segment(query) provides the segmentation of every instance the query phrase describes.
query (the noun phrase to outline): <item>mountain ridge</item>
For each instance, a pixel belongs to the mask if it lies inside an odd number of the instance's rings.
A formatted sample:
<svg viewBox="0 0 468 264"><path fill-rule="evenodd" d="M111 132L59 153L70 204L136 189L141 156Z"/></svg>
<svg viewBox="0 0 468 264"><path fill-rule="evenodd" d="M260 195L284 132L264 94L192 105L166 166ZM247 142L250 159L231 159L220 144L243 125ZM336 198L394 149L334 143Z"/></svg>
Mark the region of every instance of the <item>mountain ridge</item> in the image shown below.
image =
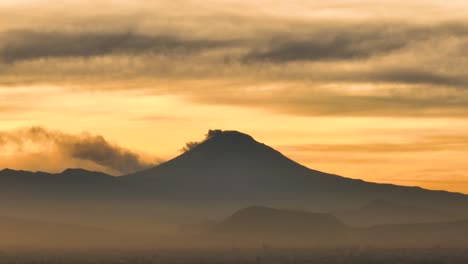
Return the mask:
<svg viewBox="0 0 468 264"><path fill-rule="evenodd" d="M325 214L285 209L272 208L261 206L251 206L246 208L238 209L232 214L219 221L205 225L201 232L202 236L214 238L218 241L230 243L253 243L254 245L260 241L280 246L295 244L300 245L314 245L318 246L356 244L372 246L416 246L465 245L468 240L465 234L468 230L468 220L464 219L433 222L423 222L376 225L368 227L362 227L350 226L332 214Z"/></svg>
<svg viewBox="0 0 468 264"><path fill-rule="evenodd" d="M327 207L332 203L329 198L331 193L346 206L342 208L359 206L367 202L378 199L391 200L404 204L406 199L414 198L419 200L415 205L419 206L427 202L425 195L434 197L430 199L437 204L437 197L443 197L454 201L458 199L468 202L468 197L464 194L445 191L433 191L424 189L420 187L412 187L389 184L373 183L361 180L352 179L311 169L288 158L278 151L241 132L216 130L209 132L205 140L199 143L193 148L171 160L149 169L118 178L129 183L141 184L155 192L161 194L175 191L178 197L171 197L175 200L179 198L206 201L221 199L244 199L246 202L238 206L248 206L252 204L263 204L275 207L287 207L309 209L307 205L315 200ZM293 203L286 202L293 199ZM347 198L340 199L348 194Z"/></svg>
<svg viewBox="0 0 468 264"><path fill-rule="evenodd" d="M150 224L152 217L167 217L169 222L183 222L192 217L196 221L201 219L221 217L237 209L259 204L274 208L286 208L324 213L350 210L359 208L368 203L379 199L407 207L426 208L455 217L468 217L468 195L444 191L433 191L420 188L367 182L326 173L308 168L292 160L273 148L257 141L249 135L236 131L210 130L203 141L197 142L188 150L175 158L154 167L138 172L118 177L80 169L69 169L57 174L19 172L30 176L24 177L1 177L16 172L8 169L0 173L0 198L12 201L11 208L16 208L16 200L20 200L27 204L36 204L40 202L45 209L55 203L60 203L61 208L71 207L66 201L73 201L85 209L98 204L107 210L113 210L116 215L122 214L122 210L109 206L115 204L143 215L151 215L146 221ZM78 202L86 200L84 205Z"/></svg>
<svg viewBox="0 0 468 264"><path fill-rule="evenodd" d="M419 186L405 186L389 183L379 183L371 182L360 179L354 179L339 175L315 170L294 161L273 148L263 143L258 142L250 135L234 130L223 130L215 129L208 132L205 139L197 143L195 147L167 161L147 169L120 176L113 176L103 172L84 169L82 168L66 168L61 172L53 173L42 171L36 171L18 170L7 168L0 170L0 177L5 176L8 174L33 174L43 176L80 176L84 174L93 174L97 176L106 176L110 178L116 178L131 177L139 175L143 173L152 171L160 167L164 167L173 162L184 157L186 155L193 155L193 151L198 152L201 148L205 148L202 152L209 153L210 151L206 151L206 145L213 145L215 142L219 145L237 148L239 145L258 144L265 148L270 150L278 156L288 161L305 169L343 179L359 182L370 183L380 185L400 187L420 189L435 192L447 193L468 196L468 194L444 190L436 190L426 189ZM211 151L213 153L220 154L219 147L217 147L218 151Z"/></svg>
<svg viewBox="0 0 468 264"><path fill-rule="evenodd" d="M219 145L232 147L239 149L237 145L255 144L271 151L279 157L284 159L293 164L302 168L302 169L311 171L342 179L365 183L370 183L378 185L411 188L428 191L455 194L457 195L468 196L468 194L444 190L436 190L426 189L419 186L406 186L389 183L381 183L371 182L360 179L349 178L339 175L315 170L296 162L275 149L263 143L256 141L252 136L235 130L210 130L203 141L197 143L193 148L186 151L180 155L158 165L144 170L121 176L119 177L132 177L139 176L146 172L153 172L159 168L167 166L172 163L189 156L200 155L193 152L216 153L216 156L223 152L220 147L214 147L214 152L212 145L218 144ZM211 149L205 145L210 145ZM210 156L215 156L212 153Z"/></svg>
<svg viewBox="0 0 468 264"><path fill-rule="evenodd" d="M0 177L3 176L7 176L13 174L17 174L32 175L32 174L40 176L80 176L84 174L91 174L103 176L114 177L116 177L103 172L83 169L84 168L67 168L60 172L56 173L47 172L43 171L36 171L18 170L7 168L3 168L5 169L0 170Z"/></svg>

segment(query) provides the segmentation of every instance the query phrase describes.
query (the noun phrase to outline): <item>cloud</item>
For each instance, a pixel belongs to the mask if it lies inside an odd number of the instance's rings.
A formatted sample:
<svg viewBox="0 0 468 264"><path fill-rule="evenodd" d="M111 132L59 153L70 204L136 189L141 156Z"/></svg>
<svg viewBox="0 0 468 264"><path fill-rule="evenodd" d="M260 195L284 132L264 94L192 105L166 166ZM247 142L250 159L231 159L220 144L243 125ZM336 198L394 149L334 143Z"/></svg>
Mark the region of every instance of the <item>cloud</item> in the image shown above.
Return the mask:
<svg viewBox="0 0 468 264"><path fill-rule="evenodd" d="M370 117L374 116L387 117L431 117L435 118L446 117L468 117L468 111L468 91L464 89L448 88L443 89L438 87L425 86L417 87L400 86L396 84L362 85L357 84L351 85L344 84L324 85L313 83L305 84L292 84L284 83L267 85L249 86L243 89L239 88L226 89L205 94L201 93L192 96L203 103L244 106L267 109L280 113L302 116L347 116Z"/></svg>
<svg viewBox="0 0 468 264"><path fill-rule="evenodd" d="M406 143L386 143L382 142L376 143L336 144L306 144L300 145L282 146L281 148L287 151L300 152L322 152L353 153L389 154L394 153L423 152L428 152L432 153L436 151L464 151L468 150L468 136L458 134L454 135L443 135L437 135L427 136L415 141L411 141Z"/></svg>
<svg viewBox="0 0 468 264"><path fill-rule="evenodd" d="M91 162L115 172L123 174L130 173L150 167L153 163L145 161L137 153L109 142L103 136L84 133L78 135L68 134L62 132L47 130L41 127L30 127L32 128L23 129L7 132L0 132L0 145L5 149L9 148L13 149L14 155L20 153L50 153L52 161L57 154L60 160L73 159Z"/></svg>
<svg viewBox="0 0 468 264"><path fill-rule="evenodd" d="M468 21L445 10L444 16L429 20L413 17L392 17L384 20L378 17L351 18L340 12L354 16L352 11L357 5L333 5L325 7L319 3L297 3L310 7L293 11L301 14L305 9L318 15L313 17L299 15L293 16L283 10L280 15L260 12L247 3L249 15L238 14L239 7L227 3L214 5L206 4L203 9L194 8L200 2L187 0L190 7L179 11L180 6L163 2L156 4L137 2L110 10L106 15L95 14L92 8L82 8L91 15L33 17L38 24L16 22L15 26L0 26L0 85L11 87L43 84L92 90L141 89L153 94L175 95L203 104L221 104L261 108L291 115L376 116L467 117L468 61L466 57L468 38ZM370 2L359 4L362 10L382 12L381 6ZM407 11L406 3L392 4L395 10ZM262 87L270 85L283 87L262 92ZM277 9L283 3L275 2L269 8ZM356 91L365 90L372 86L372 92L363 94ZM443 10L428 4L428 10ZM337 11L332 20L327 15ZM47 9L44 14L54 14Z"/></svg>
<svg viewBox="0 0 468 264"><path fill-rule="evenodd" d="M186 39L173 35L166 35L152 36L127 32L75 32L71 33L63 32L49 32L26 30L20 31L11 31L3 32L0 36L2 42L0 45L0 58L5 62L11 63L19 61L46 58L79 57L86 57L100 56L112 54L116 55L121 54L135 55L145 53L177 56L227 45L230 43L209 39L198 40L192 39Z"/></svg>
<svg viewBox="0 0 468 264"><path fill-rule="evenodd" d="M19 111L24 108L11 105L0 105L0 113L7 113Z"/></svg>
<svg viewBox="0 0 468 264"><path fill-rule="evenodd" d="M297 61L328 61L358 59L368 58L368 57L390 53L402 48L409 44L408 41L402 38L390 38L388 33L382 31L378 31L377 28L369 28L365 31L355 30L351 28L337 30L332 28L327 30L322 29L318 32L306 33L306 35L291 35L273 37L266 49L255 50L247 54L245 59L249 62L256 61L282 63Z"/></svg>
<svg viewBox="0 0 468 264"><path fill-rule="evenodd" d="M424 43L450 42L458 40L465 41L468 34L465 21L445 22L426 24L408 23L399 20L383 22L377 20L372 23L353 22L345 23L338 21L329 24L316 22L305 23L299 28L293 28L289 31L283 32L270 32L271 37L263 36L266 41L258 42L262 45L254 46L252 51L246 55L246 60L252 62L288 63L298 61L346 61L391 55L397 53L403 53L407 51L418 52L412 48ZM464 53L464 47L451 47L458 49L457 52Z"/></svg>
<svg viewBox="0 0 468 264"><path fill-rule="evenodd" d="M455 87L466 87L468 84L468 79L463 76L457 76L456 74L442 73L435 71L428 71L423 69L415 68L410 68L403 66L399 67L393 67L378 69L371 71L364 75L364 79L368 81L372 81L382 83L392 83L415 84L440 85Z"/></svg>
<svg viewBox="0 0 468 264"><path fill-rule="evenodd" d="M89 160L101 165L108 167L123 173L128 173L133 172L147 168L152 165L141 160L138 154L131 151L109 143L101 136L95 136L87 135L73 142L63 143L64 149L67 149L72 157L85 160Z"/></svg>

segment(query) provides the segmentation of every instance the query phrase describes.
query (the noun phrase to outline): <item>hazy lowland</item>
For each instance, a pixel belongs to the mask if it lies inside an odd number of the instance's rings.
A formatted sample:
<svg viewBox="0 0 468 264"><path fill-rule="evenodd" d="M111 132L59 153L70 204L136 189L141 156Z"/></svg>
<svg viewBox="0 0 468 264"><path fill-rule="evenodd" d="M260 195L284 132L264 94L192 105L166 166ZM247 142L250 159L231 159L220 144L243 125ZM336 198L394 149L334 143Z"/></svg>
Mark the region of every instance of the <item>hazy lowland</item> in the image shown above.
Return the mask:
<svg viewBox="0 0 468 264"><path fill-rule="evenodd" d="M9 170L0 171L1 214L0 219L0 263L427 263L468 263L468 197L464 194L366 182L329 174L304 167L264 144L258 142L248 135L235 131L210 130L203 141L190 144L184 153L169 161L149 169L118 177L80 169L69 169L57 174Z"/></svg>

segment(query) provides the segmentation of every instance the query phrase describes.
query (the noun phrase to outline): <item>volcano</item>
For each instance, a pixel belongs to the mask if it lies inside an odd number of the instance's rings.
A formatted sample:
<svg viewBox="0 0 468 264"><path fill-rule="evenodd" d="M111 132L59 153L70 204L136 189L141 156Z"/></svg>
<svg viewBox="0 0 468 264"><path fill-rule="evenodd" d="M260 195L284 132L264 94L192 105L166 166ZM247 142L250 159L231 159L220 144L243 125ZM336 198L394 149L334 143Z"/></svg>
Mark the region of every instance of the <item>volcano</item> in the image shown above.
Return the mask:
<svg viewBox="0 0 468 264"><path fill-rule="evenodd" d="M270 147L257 141L249 135L236 131L211 130L204 140L176 158L152 168L119 178L127 184L133 185L152 193L160 199L187 204L233 206L232 208L241 208L256 204L274 207L302 209L320 212L357 208L376 200L383 200L403 205L458 212L467 208L468 200L466 195L441 191L431 191L416 187L406 187L388 184L377 184L326 173L311 169L297 163Z"/></svg>

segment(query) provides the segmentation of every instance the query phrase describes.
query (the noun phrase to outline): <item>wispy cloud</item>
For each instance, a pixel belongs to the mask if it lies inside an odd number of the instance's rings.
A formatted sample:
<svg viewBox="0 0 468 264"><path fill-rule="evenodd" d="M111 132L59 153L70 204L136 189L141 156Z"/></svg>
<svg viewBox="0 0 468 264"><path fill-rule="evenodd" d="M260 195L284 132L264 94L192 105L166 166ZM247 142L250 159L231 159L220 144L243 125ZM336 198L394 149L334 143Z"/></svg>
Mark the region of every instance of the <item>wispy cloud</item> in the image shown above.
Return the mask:
<svg viewBox="0 0 468 264"><path fill-rule="evenodd" d="M44 32L38 31L24 30L22 31L8 31L3 33L0 37L2 41L0 52L0 58L4 61L9 63L26 60L31 60L47 58L77 57L81 57L85 58L108 55L117 55L121 54L134 55L145 53L169 56L181 56L206 49L213 49L224 46L230 43L209 39L186 39L173 35L163 35L153 36L145 35L129 32L76 32L72 33L62 32Z"/></svg>
<svg viewBox="0 0 468 264"><path fill-rule="evenodd" d="M50 153L50 157L43 157L43 161L51 160L53 163L58 154L60 162L67 159L75 159L92 162L103 167L122 174L128 173L144 169L154 165L142 159L139 154L116 144L111 143L101 136L87 133L77 134L78 135L64 133L59 131L53 131L40 127L32 127L25 129L21 129L13 131L0 132L0 144L4 149L13 147L15 153L22 152L36 152L44 154ZM62 165L67 167L67 164Z"/></svg>
<svg viewBox="0 0 468 264"><path fill-rule="evenodd" d="M305 152L329 152L352 153L388 154L398 152L404 153L411 152L424 152L447 151L464 151L468 150L468 136L458 134L456 135L436 135L428 136L412 141L404 143L384 143L386 142L368 143L342 144L308 144L284 146L280 147L286 151Z"/></svg>
<svg viewBox="0 0 468 264"><path fill-rule="evenodd" d="M53 16L53 9L41 9L47 16L31 17L40 24L25 24L16 19L0 28L0 83L6 86L44 84L67 85L89 89L145 89L155 93L172 94L189 98L198 103L254 106L295 115L378 116L461 117L467 116L468 62L465 57L468 40L468 21L461 16L450 16L455 7L451 5L442 6L429 0L425 6L400 2L390 3L388 8L401 11L417 7L440 12L439 16L429 21L420 16L392 16L384 20L375 15L358 19L351 15L353 8L369 13L386 11L369 0L353 5L335 3L327 6L315 1L295 4L313 11L314 16L308 17L298 8L283 6L291 12L280 11L284 4L274 0L264 13L247 4L242 4L249 16L239 14L239 7L229 2L215 4L207 1L203 10L195 8L197 1L184 1L184 9L179 11L176 5L164 1L154 4L138 2L111 8L106 15L94 14L84 3L79 16ZM256 91L251 87L261 88L272 84L283 88L274 90ZM353 91L372 87L372 92L364 95ZM200 82L211 83L206 87Z"/></svg>

